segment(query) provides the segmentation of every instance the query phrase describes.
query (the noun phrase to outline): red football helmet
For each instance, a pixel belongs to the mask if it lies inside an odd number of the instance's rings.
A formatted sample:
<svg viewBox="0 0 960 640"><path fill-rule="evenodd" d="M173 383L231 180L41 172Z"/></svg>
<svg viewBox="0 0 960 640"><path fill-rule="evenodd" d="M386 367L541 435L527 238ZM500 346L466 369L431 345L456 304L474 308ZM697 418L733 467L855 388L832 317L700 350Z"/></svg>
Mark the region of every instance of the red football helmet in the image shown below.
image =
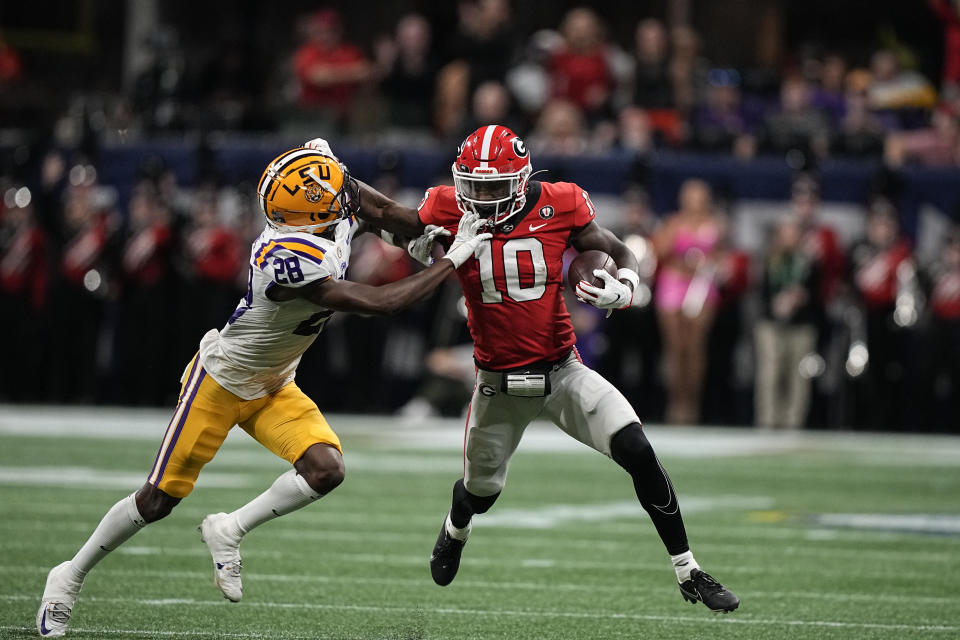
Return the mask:
<svg viewBox="0 0 960 640"><path fill-rule="evenodd" d="M503 222L523 208L526 198L525 194L532 170L529 154L522 140L509 128L498 125L489 125L478 129L467 137L461 145L452 169L458 206L463 213L473 212L485 218L490 218L495 225Z"/></svg>

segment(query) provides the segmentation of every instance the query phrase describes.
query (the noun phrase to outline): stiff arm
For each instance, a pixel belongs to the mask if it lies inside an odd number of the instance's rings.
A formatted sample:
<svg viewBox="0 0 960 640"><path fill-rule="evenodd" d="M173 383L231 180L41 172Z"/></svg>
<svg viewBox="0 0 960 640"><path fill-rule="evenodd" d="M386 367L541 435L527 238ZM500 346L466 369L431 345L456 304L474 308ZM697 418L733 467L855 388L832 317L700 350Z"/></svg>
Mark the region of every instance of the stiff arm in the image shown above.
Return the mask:
<svg viewBox="0 0 960 640"><path fill-rule="evenodd" d="M361 181L357 181L360 189L360 205L357 211L358 217L377 228L408 238L415 238L424 233L425 226L420 220L417 210L409 207L403 206Z"/></svg>

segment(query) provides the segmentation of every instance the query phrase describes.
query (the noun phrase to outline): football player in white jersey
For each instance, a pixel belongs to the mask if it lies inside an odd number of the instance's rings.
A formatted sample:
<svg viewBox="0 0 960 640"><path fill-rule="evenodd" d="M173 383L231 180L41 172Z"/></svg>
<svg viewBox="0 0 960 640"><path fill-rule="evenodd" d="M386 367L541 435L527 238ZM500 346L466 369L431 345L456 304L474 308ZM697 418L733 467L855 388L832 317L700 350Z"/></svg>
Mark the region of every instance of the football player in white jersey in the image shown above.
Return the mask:
<svg viewBox="0 0 960 640"><path fill-rule="evenodd" d="M213 559L215 581L225 597L234 602L242 598L240 541L252 528L311 503L336 488L345 477L340 442L317 407L293 382L298 361L336 310L386 315L422 299L459 267L490 234L478 232L484 222L474 215L464 215L448 254L418 274L378 287L344 281L354 237L365 226L353 215L359 205L359 185L337 160L314 149L296 148L281 155L268 165L258 186L259 201L268 225L252 245L247 292L223 329L208 331L184 373L179 401L144 487L115 504L75 556L50 570L36 621L41 636L62 636L68 627L73 607L86 575L101 559L149 523L165 517L191 491L202 467L211 460L234 424L293 465L263 493L235 511L208 515L198 527Z"/></svg>

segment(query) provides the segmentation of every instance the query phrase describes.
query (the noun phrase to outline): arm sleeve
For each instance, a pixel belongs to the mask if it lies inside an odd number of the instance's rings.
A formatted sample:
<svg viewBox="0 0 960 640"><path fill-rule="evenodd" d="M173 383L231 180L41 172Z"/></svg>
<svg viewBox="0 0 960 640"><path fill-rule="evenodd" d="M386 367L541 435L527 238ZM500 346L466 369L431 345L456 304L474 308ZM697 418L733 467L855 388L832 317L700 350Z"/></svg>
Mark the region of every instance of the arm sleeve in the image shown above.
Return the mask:
<svg viewBox="0 0 960 640"><path fill-rule="evenodd" d="M419 219L425 225L433 224L440 225L437 206L438 197L436 188L428 188L417 207Z"/></svg>
<svg viewBox="0 0 960 640"><path fill-rule="evenodd" d="M581 229L595 220L596 214L595 206L590 199L589 195L586 190L581 189L578 185L572 184L573 192L573 227L576 229Z"/></svg>
<svg viewBox="0 0 960 640"><path fill-rule="evenodd" d="M254 265L276 284L288 287L297 288L336 277L338 273L335 256L326 254L324 250L310 242L294 240L284 240L282 241L273 241L261 248L254 258Z"/></svg>

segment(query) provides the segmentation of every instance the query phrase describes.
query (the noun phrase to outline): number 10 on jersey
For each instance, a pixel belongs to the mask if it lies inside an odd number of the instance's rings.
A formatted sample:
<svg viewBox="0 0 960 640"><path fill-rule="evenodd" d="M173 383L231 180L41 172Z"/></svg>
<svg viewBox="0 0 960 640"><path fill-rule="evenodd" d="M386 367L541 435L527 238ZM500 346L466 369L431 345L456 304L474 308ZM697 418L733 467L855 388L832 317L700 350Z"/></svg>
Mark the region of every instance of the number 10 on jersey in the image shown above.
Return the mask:
<svg viewBox="0 0 960 640"><path fill-rule="evenodd" d="M491 242L483 243L475 254L479 264L479 270L482 288L482 302L487 303L502 303L504 294L497 288L494 276L494 260L502 262L506 293L512 301L523 302L540 299L545 294L548 271L541 242L536 238L518 238L505 241L500 252L496 252ZM523 286L520 280L519 256L523 253L528 253L533 267L533 283L529 286Z"/></svg>

